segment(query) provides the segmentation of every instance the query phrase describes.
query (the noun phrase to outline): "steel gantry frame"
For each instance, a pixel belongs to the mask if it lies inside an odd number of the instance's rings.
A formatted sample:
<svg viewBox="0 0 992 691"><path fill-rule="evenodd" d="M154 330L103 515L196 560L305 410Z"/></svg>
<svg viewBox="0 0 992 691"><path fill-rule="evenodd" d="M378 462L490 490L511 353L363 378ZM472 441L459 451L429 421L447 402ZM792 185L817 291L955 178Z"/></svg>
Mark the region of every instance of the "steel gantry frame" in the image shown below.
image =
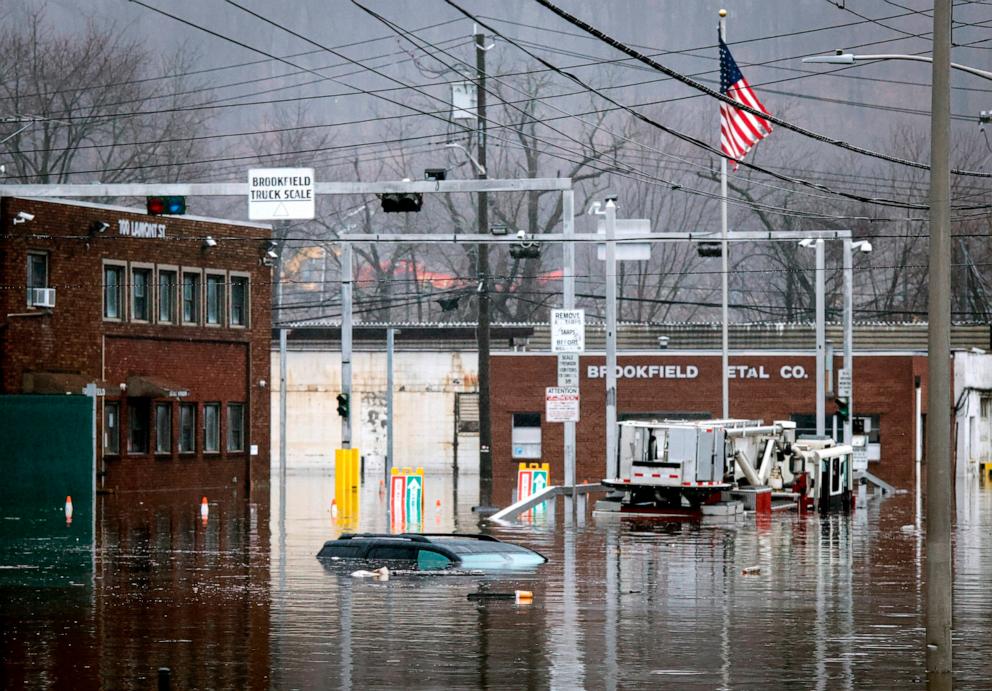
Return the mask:
<svg viewBox="0 0 992 691"><path fill-rule="evenodd" d="M530 179L492 179L358 182L316 182L314 191L319 195L362 195L392 193L459 193L562 192L562 233L541 234L538 239L545 243L563 243L563 308L575 308L575 243L605 243L607 259L603 278L615 277L615 248L618 243L713 242L719 235L713 232L652 232L649 236L618 239L612 234L578 233L574 231L574 194L570 178L534 178ZM20 184L0 184L0 196L46 198L81 197L136 197L158 195L202 196L241 196L248 199L248 183L126 183L116 184L88 183L42 185ZM815 230L811 231L735 231L726 240L731 243L768 241L839 240L844 241L844 365L853 375L852 354L853 302L849 294L852 289L851 230ZM376 233L350 233L333 241L343 246L343 257L350 257L353 242L410 242L493 244L513 244L520 241L517 237L455 231L446 233L412 234ZM575 422L567 422L563 424L565 458L564 485L570 489L576 485L575 448ZM826 393L821 353L825 353L821 328L817 328L818 371L816 376L819 425ZM342 364L350 363L351 329L350 310L344 309L342 321ZM280 381L286 381L285 328L280 331ZM285 404L286 390L282 385L280 396L280 435L286 436ZM350 366L342 366L342 392L351 395ZM616 331L616 307L607 304L607 331ZM350 296L350 264L342 273L343 298ZM342 443L350 446L351 429L350 420L342 420ZM615 449L615 432L607 425L606 450ZM616 361L615 339L608 339L607 361ZM280 444L280 474L284 475L286 461L284 447ZM566 499L566 515L572 515L577 503ZM815 269L819 279L825 270L820 261ZM850 425L845 425L845 442L850 443ZM817 309L818 325L824 320L823 309ZM611 290L607 298L616 301L616 290ZM853 412L853 390L849 409Z"/></svg>
<svg viewBox="0 0 992 691"><path fill-rule="evenodd" d="M575 208L571 178L490 179L481 176L473 180L447 180L352 182L314 182L315 195L379 195L389 193L414 193L427 194L476 193L482 196L489 193L535 192L562 192L564 235L570 235L574 227L574 215L568 211ZM97 197L144 197L157 195L242 197L247 200L249 195L249 183L216 182L212 183L164 183L0 184L0 197L48 198ZM351 350L352 242L387 242L385 234L349 234L334 241L342 246L342 376L341 391L351 399ZM279 468L283 487L286 473L286 328L280 328L280 453ZM575 485L574 448L575 422L565 423L565 448L571 450L571 461L566 461L565 476L570 487ZM574 252L566 252L566 258L572 258L572 267L565 270L563 307L574 308ZM452 242L459 243L462 236L456 233L452 236L440 234L396 236L396 242L438 242L450 237ZM492 465L483 460L483 445L480 439L480 491L492 485ZM350 412L341 419L342 446L350 449L352 432ZM479 233L475 235L479 244L487 244L493 236ZM488 391L480 391L480 397L488 397Z"/></svg>

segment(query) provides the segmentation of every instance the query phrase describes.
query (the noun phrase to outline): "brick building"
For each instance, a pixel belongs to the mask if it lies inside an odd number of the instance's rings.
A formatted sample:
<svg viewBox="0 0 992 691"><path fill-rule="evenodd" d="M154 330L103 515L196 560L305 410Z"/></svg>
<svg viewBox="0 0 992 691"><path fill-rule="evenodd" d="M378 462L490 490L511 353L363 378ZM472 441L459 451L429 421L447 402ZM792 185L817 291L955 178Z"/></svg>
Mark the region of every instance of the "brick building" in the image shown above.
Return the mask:
<svg viewBox="0 0 992 691"><path fill-rule="evenodd" d="M149 216L137 209L71 201L5 198L0 201L0 271L5 289L0 292L0 393L79 394L87 383L95 383L105 394L97 398L97 488L120 492L153 488L233 489L239 494L269 482L269 357L271 269L263 262L271 233L269 226L188 216Z"/></svg>
<svg viewBox="0 0 992 691"><path fill-rule="evenodd" d="M869 436L869 470L897 487L910 487L913 483L919 431L926 415L926 353L902 352L857 353L854 360L855 383L854 414ZM557 386L557 359L548 353L498 353L492 357L492 414L495 503L508 504L515 486L517 463L540 459L551 464L552 483L563 481L563 425L545 420L545 387ZM718 418L722 409L721 357L717 351L625 352L618 357L618 419ZM730 360L731 416L740 418L796 421L800 434L815 434L815 358L808 351L780 352L735 351ZM577 479L597 481L604 476L605 434L605 357L601 354L580 357L580 420L576 427ZM828 401L826 431L830 435L834 424L834 405ZM842 368L842 358L835 357L834 372Z"/></svg>

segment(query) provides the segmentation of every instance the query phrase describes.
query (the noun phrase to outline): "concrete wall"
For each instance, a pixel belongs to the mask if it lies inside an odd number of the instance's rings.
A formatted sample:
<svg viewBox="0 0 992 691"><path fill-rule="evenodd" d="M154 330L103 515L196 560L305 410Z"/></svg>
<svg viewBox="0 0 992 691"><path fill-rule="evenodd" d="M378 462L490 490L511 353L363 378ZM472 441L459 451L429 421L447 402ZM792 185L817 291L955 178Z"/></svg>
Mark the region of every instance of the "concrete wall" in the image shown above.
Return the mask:
<svg viewBox="0 0 992 691"><path fill-rule="evenodd" d="M954 360L953 375L954 423L956 471L959 476L975 471L977 464L992 461L992 403L987 403L984 415L981 407L983 398L992 401L992 354L973 352L956 352L952 355Z"/></svg>
<svg viewBox="0 0 992 691"><path fill-rule="evenodd" d="M422 466L431 470L450 470L453 466L455 393L475 392L477 384L477 360L475 352L396 352L394 358L394 465ZM340 390L340 353L336 351L290 351L287 358L287 468L296 469L333 466L333 449L341 445L341 422L336 410L336 397ZM352 443L366 457L366 470L383 467L387 441L386 412L386 352L356 352L352 360ZM272 464L277 468L279 461L279 355L277 346L272 353ZM469 473L478 473L478 434L463 434L459 438L459 470Z"/></svg>

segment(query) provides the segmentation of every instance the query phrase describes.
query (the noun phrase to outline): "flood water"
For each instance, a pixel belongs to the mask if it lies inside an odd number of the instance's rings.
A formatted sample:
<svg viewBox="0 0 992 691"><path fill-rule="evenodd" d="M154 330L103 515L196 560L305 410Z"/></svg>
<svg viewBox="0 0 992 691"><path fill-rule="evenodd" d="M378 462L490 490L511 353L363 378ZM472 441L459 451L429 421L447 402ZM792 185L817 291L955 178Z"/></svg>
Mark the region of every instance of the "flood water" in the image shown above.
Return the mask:
<svg viewBox="0 0 992 691"><path fill-rule="evenodd" d="M332 474L288 476L285 504L275 486L270 497L252 505L234 497L212 497L206 526L199 516L199 496L154 492L98 498L95 547L73 547L71 525L64 540L38 539L31 562L7 554L0 576L1 687L154 688L159 667L170 667L172 688L576 688L769 689L922 688L924 683L922 505L915 493L864 501L852 515L800 517L786 512L767 519L664 523L589 514L576 524L566 524L561 507L530 517L524 525L485 529L544 553L551 561L531 574L397 577L379 583L328 570L313 557L323 542L346 529L385 530L384 499L375 480L365 484L358 524L331 517ZM958 486L955 538L955 687L989 689L988 656L992 648L992 489L974 482ZM476 530L477 477L462 477L456 492L450 477L427 477L425 531ZM47 551L77 553L75 572L49 577L37 565ZM508 592L533 590L533 604L467 599L475 591Z"/></svg>

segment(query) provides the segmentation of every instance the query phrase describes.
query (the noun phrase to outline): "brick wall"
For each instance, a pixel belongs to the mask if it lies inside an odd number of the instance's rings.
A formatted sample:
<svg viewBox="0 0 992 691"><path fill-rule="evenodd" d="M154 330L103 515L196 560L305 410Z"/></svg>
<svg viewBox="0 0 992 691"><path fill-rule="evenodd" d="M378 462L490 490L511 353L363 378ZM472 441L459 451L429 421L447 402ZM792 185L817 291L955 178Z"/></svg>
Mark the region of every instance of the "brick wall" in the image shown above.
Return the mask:
<svg viewBox="0 0 992 691"><path fill-rule="evenodd" d="M508 503L516 481L517 462L511 455L512 413L517 412L540 412L542 417L542 460L550 463L553 483L563 481L563 425L544 420L544 388L556 385L556 357L542 354L499 354L492 357L492 408L495 502L500 505ZM915 376L926 382L926 357L908 355L855 357L855 415L880 415L882 461L871 465L871 471L897 486L908 487L913 483L915 442ZM720 355L644 355L620 356L617 363L635 377L618 379L618 412L671 414L701 412L718 418L722 411L722 384L720 376ZM815 414L815 357L803 355L731 357L730 366L745 367L730 382L731 416L767 420L788 419L792 413ZM603 356L580 357L581 408L576 433L578 481L602 479L605 467L605 380L589 377L589 367L605 365ZM788 377L783 377L783 367L802 367L806 378ZM826 405L828 434L834 406L829 400ZM835 358L834 369L842 367L842 358ZM923 390L924 414L927 395ZM651 366L670 369L649 370ZM692 378L690 367L697 368Z"/></svg>
<svg viewBox="0 0 992 691"><path fill-rule="evenodd" d="M101 484L108 489L122 491L159 486L188 486L217 487L250 482L253 488L268 485L270 433L268 406L271 269L260 264L270 232L267 228L180 217L154 217L118 207L7 198L0 201L0 264L5 288L0 294L0 392L21 393L26 372L73 372L104 384L107 401L121 401L123 422L127 419L128 397L121 387L131 375L157 376L190 392L184 402L240 402L246 405L245 453L227 454L224 442L226 416L222 415L222 453L203 456L202 405L199 409L197 452L189 457L178 455L178 403L173 402L173 454L107 457ZM157 324L155 302L151 300L152 323L130 322L130 299L125 299L126 317L118 322L103 319L103 269L105 260L160 266L196 268L247 274L250 282L249 327ZM48 285L56 289L56 306L52 311L27 306L27 255L34 250L48 255ZM120 234L128 222L164 224L164 237L134 237ZM12 220L19 211L35 214L32 221L15 225ZM99 220L110 224L104 232L91 232L91 225ZM202 240L210 235L218 244L206 249ZM154 449L154 427L150 425L150 448ZM248 456L252 444L258 446L258 456ZM121 435L121 451L126 449L126 438Z"/></svg>

